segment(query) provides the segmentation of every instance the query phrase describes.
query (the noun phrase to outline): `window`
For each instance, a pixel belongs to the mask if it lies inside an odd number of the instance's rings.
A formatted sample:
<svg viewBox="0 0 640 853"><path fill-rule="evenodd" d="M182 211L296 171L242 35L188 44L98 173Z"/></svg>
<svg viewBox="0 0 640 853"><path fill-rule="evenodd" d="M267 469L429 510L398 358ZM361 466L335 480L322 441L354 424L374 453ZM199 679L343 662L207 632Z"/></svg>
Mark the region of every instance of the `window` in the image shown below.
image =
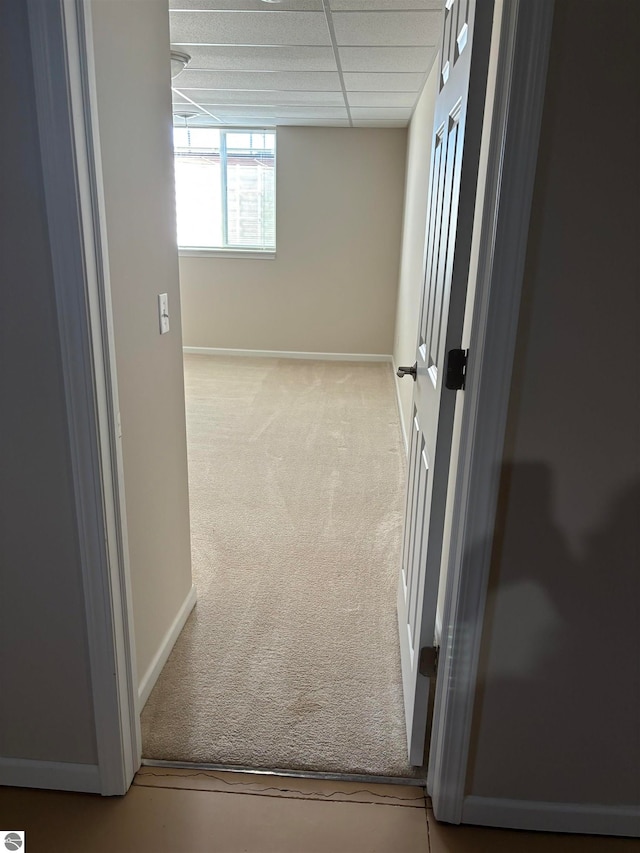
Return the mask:
<svg viewBox="0 0 640 853"><path fill-rule="evenodd" d="M180 248L274 253L275 249L275 131L260 129L229 129L176 127L174 131L174 142L178 244Z"/></svg>

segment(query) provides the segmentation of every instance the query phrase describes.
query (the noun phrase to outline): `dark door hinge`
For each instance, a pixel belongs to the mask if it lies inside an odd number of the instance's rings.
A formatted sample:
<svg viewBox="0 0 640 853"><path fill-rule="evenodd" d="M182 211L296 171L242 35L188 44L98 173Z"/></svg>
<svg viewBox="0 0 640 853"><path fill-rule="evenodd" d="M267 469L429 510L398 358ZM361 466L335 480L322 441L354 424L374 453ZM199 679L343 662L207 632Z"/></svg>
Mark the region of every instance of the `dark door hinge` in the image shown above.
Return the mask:
<svg viewBox="0 0 640 853"><path fill-rule="evenodd" d="M451 390L462 390L465 386L466 370L469 350L461 349L453 349L448 352L447 357L445 373L445 387Z"/></svg>
<svg viewBox="0 0 640 853"><path fill-rule="evenodd" d="M420 650L418 670L421 675L430 678L435 678L437 673L439 647L437 645L432 647L424 647Z"/></svg>

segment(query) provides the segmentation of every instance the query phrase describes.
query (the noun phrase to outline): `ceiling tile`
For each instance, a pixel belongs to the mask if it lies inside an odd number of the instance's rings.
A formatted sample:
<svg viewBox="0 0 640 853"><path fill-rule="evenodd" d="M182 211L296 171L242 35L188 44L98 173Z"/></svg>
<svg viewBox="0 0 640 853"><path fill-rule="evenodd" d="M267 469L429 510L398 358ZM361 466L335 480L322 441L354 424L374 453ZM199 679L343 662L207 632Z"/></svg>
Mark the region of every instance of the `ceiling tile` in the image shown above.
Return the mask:
<svg viewBox="0 0 640 853"><path fill-rule="evenodd" d="M442 11L444 7L444 0L330 0L330 7L332 11L379 11L436 10Z"/></svg>
<svg viewBox="0 0 640 853"><path fill-rule="evenodd" d="M248 116L259 117L264 121L279 117L290 118L314 118L318 120L325 119L349 119L345 108L315 106L309 107L280 106L275 109L273 107L261 106L226 105L215 110L215 115L226 120L231 117Z"/></svg>
<svg viewBox="0 0 640 853"><path fill-rule="evenodd" d="M317 105L344 107L344 97L342 91L336 92L293 92L269 91L207 90L206 97L197 102L202 106L212 111L214 107L232 104L239 105L243 104L252 105L288 105L303 106L307 105L311 108Z"/></svg>
<svg viewBox="0 0 640 853"><path fill-rule="evenodd" d="M303 127L309 126L336 127L349 127L349 121L345 118L341 119L337 118L324 118L320 119L305 117L278 117L271 121L267 122L259 117L245 116L233 116L225 119L225 123L238 127L270 127L275 126L280 127L284 126Z"/></svg>
<svg viewBox="0 0 640 853"><path fill-rule="evenodd" d="M177 110L182 110L186 111L193 110L197 112L197 110L204 109L197 104L195 104L191 101L185 100L176 101L176 96L174 93L172 102L174 111Z"/></svg>
<svg viewBox="0 0 640 853"><path fill-rule="evenodd" d="M221 122L210 116L203 113L202 115L189 119L189 126L193 127L212 126L220 126ZM179 119L174 121L174 126L184 126L184 122Z"/></svg>
<svg viewBox="0 0 640 853"><path fill-rule="evenodd" d="M269 45L330 45L331 41L324 13L318 12L278 12L266 11L256 12L206 11L184 12L171 12L170 19L171 42L177 45L208 44Z"/></svg>
<svg viewBox="0 0 640 853"><path fill-rule="evenodd" d="M425 73L430 69L437 54L437 47L340 47L339 54L343 72L420 72Z"/></svg>
<svg viewBox="0 0 640 853"><path fill-rule="evenodd" d="M339 75L320 72L316 74L295 74L288 72L274 72L270 74L261 74L253 71L245 73L233 71L228 73L234 76L227 76L227 71L210 78L210 85L203 87L192 88L184 85L180 79L175 80L176 88L187 97L198 102L206 95L201 94L209 89L227 89L231 91L258 91L262 90L286 92L338 92L341 88Z"/></svg>
<svg viewBox="0 0 640 853"><path fill-rule="evenodd" d="M353 119L366 119L370 120L383 119L397 119L395 120L409 119L412 112L412 108L388 107L351 107L350 111Z"/></svg>
<svg viewBox="0 0 640 853"><path fill-rule="evenodd" d="M211 126L219 127L224 125L254 127L291 126L316 126L349 127L349 122L345 113L342 118L316 117L295 117L285 116L266 118L264 116L256 115L225 114L221 122L210 116L205 115L190 120L189 124L196 127Z"/></svg>
<svg viewBox="0 0 640 853"><path fill-rule="evenodd" d="M347 90L351 91L374 92L407 92L418 93L422 87L425 77L424 73L344 73L344 80Z"/></svg>
<svg viewBox="0 0 640 853"><path fill-rule="evenodd" d="M336 91L341 89L338 72L262 72L222 71L192 71L187 69L174 79L173 84L175 88L186 91L188 97L194 97L188 93L192 90L204 89L281 90Z"/></svg>
<svg viewBox="0 0 640 853"><path fill-rule="evenodd" d="M365 107L369 106L378 107L402 107L413 109L419 93L379 92L353 92L347 91L347 97L350 107Z"/></svg>
<svg viewBox="0 0 640 853"><path fill-rule="evenodd" d="M336 71L336 65L333 49L328 47L275 46L264 47L228 46L190 46L187 51L192 57L187 70L213 69L218 70L269 71L273 70L288 71Z"/></svg>
<svg viewBox="0 0 640 853"><path fill-rule="evenodd" d="M349 121L345 119L302 119L284 118L280 117L277 121L277 126L294 126L299 127L303 126L344 127L349 128Z"/></svg>
<svg viewBox="0 0 640 853"><path fill-rule="evenodd" d="M357 46L419 46L440 44L442 25L442 14L437 11L408 11L404 12L340 12L332 15L338 45Z"/></svg>
<svg viewBox="0 0 640 853"><path fill-rule="evenodd" d="M173 124L176 126L197 125L202 121L209 122L220 123L220 119L218 119L214 113L202 111L203 112L194 112L183 109L174 109L173 116Z"/></svg>
<svg viewBox="0 0 640 853"><path fill-rule="evenodd" d="M186 115L190 116L195 115L204 115L208 113L204 109L188 104L181 104L173 103L173 114L181 117L182 119ZM209 112L213 112L211 109Z"/></svg>
<svg viewBox="0 0 640 853"><path fill-rule="evenodd" d="M323 118L332 119L341 119L348 120L347 109L316 107L312 108L288 107L279 107L277 111L276 116L280 118L312 118L319 119Z"/></svg>
<svg viewBox="0 0 640 853"><path fill-rule="evenodd" d="M198 113L192 122L259 125L286 124L343 125L349 121L324 11L325 0L286 0L270 6L258 0L170 0L172 44L192 55L189 67L174 80L174 111ZM405 126L437 51L442 29L441 0L329 0L338 44L342 71L354 124L362 126Z"/></svg>
<svg viewBox="0 0 640 853"><path fill-rule="evenodd" d="M409 119L395 120L397 119L389 120L380 120L382 119L368 120L358 119L353 122L353 127L388 127L390 128L407 127Z"/></svg>
<svg viewBox="0 0 640 853"><path fill-rule="evenodd" d="M274 12L289 11L323 11L323 0L282 0L277 4L268 9L262 0L170 0L169 5L170 11L192 11L196 10L233 11L270 11Z"/></svg>

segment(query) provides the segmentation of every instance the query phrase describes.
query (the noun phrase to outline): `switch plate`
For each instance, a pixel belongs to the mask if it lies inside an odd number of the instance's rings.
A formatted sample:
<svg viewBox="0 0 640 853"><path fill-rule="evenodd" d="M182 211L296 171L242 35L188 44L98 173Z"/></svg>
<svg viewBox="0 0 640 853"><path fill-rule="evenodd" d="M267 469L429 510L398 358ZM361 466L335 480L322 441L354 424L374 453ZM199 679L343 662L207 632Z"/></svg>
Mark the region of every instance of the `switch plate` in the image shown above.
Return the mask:
<svg viewBox="0 0 640 853"><path fill-rule="evenodd" d="M168 333L170 328L169 321L168 293L158 294L159 324L160 334Z"/></svg>

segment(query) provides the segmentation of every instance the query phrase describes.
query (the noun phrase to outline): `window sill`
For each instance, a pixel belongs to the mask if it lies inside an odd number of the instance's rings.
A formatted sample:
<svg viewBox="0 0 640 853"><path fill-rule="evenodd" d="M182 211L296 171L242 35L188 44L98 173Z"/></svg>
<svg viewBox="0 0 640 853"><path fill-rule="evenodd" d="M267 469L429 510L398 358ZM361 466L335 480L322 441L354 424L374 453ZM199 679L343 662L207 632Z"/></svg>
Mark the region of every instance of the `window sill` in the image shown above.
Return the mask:
<svg viewBox="0 0 640 853"><path fill-rule="evenodd" d="M266 260L275 259L276 255L276 251L229 249L205 248L194 247L194 248L179 247L178 252L180 257L192 257L215 258Z"/></svg>

